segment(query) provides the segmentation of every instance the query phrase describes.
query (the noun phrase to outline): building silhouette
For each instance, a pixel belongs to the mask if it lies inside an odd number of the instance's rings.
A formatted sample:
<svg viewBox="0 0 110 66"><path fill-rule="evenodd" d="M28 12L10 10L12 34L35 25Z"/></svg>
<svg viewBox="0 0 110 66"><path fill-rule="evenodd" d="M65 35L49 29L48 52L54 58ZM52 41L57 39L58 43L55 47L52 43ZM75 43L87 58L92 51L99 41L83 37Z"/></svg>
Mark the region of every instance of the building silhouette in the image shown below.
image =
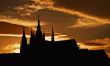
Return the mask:
<svg viewBox="0 0 110 66"><path fill-rule="evenodd" d="M23 26L23 32L21 44L20 48L20 52L23 54L25 54L27 50L27 39L25 34L25 30Z"/></svg>
<svg viewBox="0 0 110 66"><path fill-rule="evenodd" d="M46 33L42 32L40 24L40 18L38 15L38 22L36 34L31 28L30 41L29 39L29 43L28 45L27 40L25 32L25 28L23 26L23 33L21 41L20 52L21 53L5 54L1 54L0 57L0 62L3 62L0 64L11 64L9 63L13 64L15 63L20 65L27 64L33 64L38 65L38 64L42 65L44 63L46 65L60 65L58 64L64 65L66 64L71 65L75 65L77 66L81 64L82 65L87 65L85 66L94 65L109 65L109 60L107 56L107 55L104 50L94 50L80 49L78 46L76 41L74 40L76 39L72 39L61 41L55 41L54 35L54 31L53 26L52 24L51 40L52 41L49 41L45 40L45 34Z"/></svg>

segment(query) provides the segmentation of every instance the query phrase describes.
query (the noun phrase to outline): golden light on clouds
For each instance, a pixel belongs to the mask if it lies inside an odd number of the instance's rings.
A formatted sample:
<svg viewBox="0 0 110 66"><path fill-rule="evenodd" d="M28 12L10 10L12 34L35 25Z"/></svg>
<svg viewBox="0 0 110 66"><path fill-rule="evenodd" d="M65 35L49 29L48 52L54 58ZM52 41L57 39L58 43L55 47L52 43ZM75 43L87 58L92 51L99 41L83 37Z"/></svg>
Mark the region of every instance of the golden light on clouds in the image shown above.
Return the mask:
<svg viewBox="0 0 110 66"><path fill-rule="evenodd" d="M110 38L106 38L104 39L99 39L91 41L90 40L90 44L89 44L85 42L86 43L83 42L77 43L81 50L82 49L95 50L104 49L107 53L110 57L110 55L109 51L110 51L109 47L110 41L109 43L110 39ZM17 42L13 43L15 44L6 45L6 47L2 48L4 54L5 53L19 53L20 51L20 42L19 41ZM66 35L64 35L57 33L55 33L58 35L55 35L55 41L59 41L71 39ZM0 36L14 37L19 37L20 39L22 35L20 34L21 35L9 34L0 34ZM45 36L46 40L51 41L51 36L46 36L46 38ZM30 35L26 35L27 39L28 37L28 43L29 41ZM98 45L95 45L97 44L98 42ZM92 45L92 43L93 43L93 44ZM107 47L108 47L108 48L107 49ZM2 52L1 51L1 53L2 53ZM94 43L95 43L95 44L94 44Z"/></svg>
<svg viewBox="0 0 110 66"><path fill-rule="evenodd" d="M56 36L55 37L55 41L59 41L71 39L66 35L58 35ZM46 38L45 36L46 40L51 41L51 36L46 36Z"/></svg>
<svg viewBox="0 0 110 66"><path fill-rule="evenodd" d="M4 50L3 53L18 53L20 52L20 42L19 41L13 44L8 45L2 49ZM55 36L55 41L59 41L71 39L66 35L64 35L57 33L54 34L58 34L56 35ZM22 34L16 35L18 34L0 34L0 36L12 37L16 37L21 38L22 36ZM45 39L49 41L51 41L51 36L46 36ZM26 36L28 40L29 43L29 41L30 35L26 35ZM6 52L4 52L4 51L5 51ZM1 51L1 53L2 53L2 52Z"/></svg>
<svg viewBox="0 0 110 66"><path fill-rule="evenodd" d="M20 53L20 49L16 49L11 52L15 53Z"/></svg>
<svg viewBox="0 0 110 66"><path fill-rule="evenodd" d="M35 1L37 4L39 2L40 3L39 6L44 6L42 5L46 6L43 8L49 8L49 9L58 11L66 13L66 14L77 15L81 17L83 17L96 20L100 22L106 21L107 22L110 20L94 17L96 16L91 16L78 11L74 10L72 10L60 7L56 7L54 6L54 2L51 0L40 0L36 1L38 0L32 0ZM49 4L50 4L50 5L49 6Z"/></svg>
<svg viewBox="0 0 110 66"><path fill-rule="evenodd" d="M77 23L74 25L70 26L70 28L73 27L92 27L104 24L108 24L105 22L100 22L98 21L85 18L79 18L78 20L77 18Z"/></svg>
<svg viewBox="0 0 110 66"><path fill-rule="evenodd" d="M52 7L54 3L50 0L31 0L35 2L34 4L26 4L22 6L15 7L14 9L17 10L20 15L25 16L29 16L33 13L38 11L39 10L43 9L48 8L48 9Z"/></svg>
<svg viewBox="0 0 110 66"><path fill-rule="evenodd" d="M76 15L80 17L82 17L78 19L78 22L74 25L71 27L75 26L73 27L80 27L87 26L88 27L92 25L93 26L95 26L105 24L110 24L110 20L109 19L105 19L93 16L85 14L85 13L80 12L73 10L63 8L53 7L50 9L54 10L66 13L67 14ZM84 20L85 18L85 22ZM82 21L82 19L83 19L83 20Z"/></svg>
<svg viewBox="0 0 110 66"><path fill-rule="evenodd" d="M51 0L31 0L34 1L37 3L40 3L42 5L49 6L53 6L54 4L55 3Z"/></svg>
<svg viewBox="0 0 110 66"><path fill-rule="evenodd" d="M83 43L77 43L80 48L80 49L84 49L93 50L97 50L105 48L103 47L105 46L97 46L93 45L95 46L90 46L86 45Z"/></svg>
<svg viewBox="0 0 110 66"><path fill-rule="evenodd" d="M66 40L71 39L66 35L62 35L58 33L58 35L55 35L55 41ZM21 39L22 35L23 34L0 34L0 36L4 36L13 37L20 37ZM46 36L46 38L45 36L46 40L51 41L51 36ZM27 38L30 38L30 35L26 35ZM56 32L56 34L57 34L57 33Z"/></svg>
<svg viewBox="0 0 110 66"><path fill-rule="evenodd" d="M4 36L13 37L22 37L22 34L16 35L18 34L0 34L0 36ZM27 38L31 37L29 36L31 35L26 35Z"/></svg>
<svg viewBox="0 0 110 66"><path fill-rule="evenodd" d="M0 21L7 22L12 23L10 24L15 24L24 26L28 26L28 27L32 26L36 26L37 22L37 18L36 17L36 21L31 21L18 19L16 18L12 18L4 16L0 16ZM46 23L45 22L41 22L41 25L46 25Z"/></svg>
<svg viewBox="0 0 110 66"><path fill-rule="evenodd" d="M44 9L49 9L49 10L62 12L69 15L70 14L74 16L74 15L78 15L76 16L80 17L77 21L77 22L74 26L74 24L69 27L81 27L85 26L88 27L92 25L95 26L105 24L110 24L110 20L109 19L105 19L89 15L85 13L77 11L73 9L72 10L70 9L65 8L61 7L57 7L53 4L56 4L51 0L31 0L35 2L36 3L31 4L27 4L20 6L15 7L14 9L17 10L17 14L18 14L25 17L26 16L33 16L31 15L39 10ZM19 18L11 18L8 16L0 16L0 20L2 21L9 22L13 24L16 24L26 26L36 26L36 21L23 20ZM42 22L43 26L45 23L46 22ZM83 21L82 19L83 16Z"/></svg>
<svg viewBox="0 0 110 66"><path fill-rule="evenodd" d="M105 39L100 39L92 40L87 42L83 42L77 43L81 50L82 49L95 50L100 50L101 49L105 50L105 51L110 59L110 38L103 38ZM98 45L97 46L97 44L98 44Z"/></svg>
<svg viewBox="0 0 110 66"><path fill-rule="evenodd" d="M11 47L14 48L16 48L11 52L14 53L20 53L20 44L15 44Z"/></svg>
<svg viewBox="0 0 110 66"><path fill-rule="evenodd" d="M72 28L73 26L76 27L80 27L93 25L94 26L105 24L110 24L110 20L109 19L105 19L93 16L89 15L85 13L80 12L73 9L73 10L65 8L59 7L54 6L54 2L51 0L32 0L38 4L39 5L30 6L33 8L39 10L39 9L43 9L47 8L54 11L58 11L62 12L66 14L76 15L80 17L81 17L81 19L79 19L75 26L73 24ZM83 19L86 19L84 20L82 20L82 19L83 16ZM29 13L35 12L33 11ZM93 20L94 20L94 21L93 22Z"/></svg>
<svg viewBox="0 0 110 66"><path fill-rule="evenodd" d="M1 53L19 53L20 51L20 44L18 44L14 43L16 44L7 45L6 47L2 48L3 52L0 52Z"/></svg>

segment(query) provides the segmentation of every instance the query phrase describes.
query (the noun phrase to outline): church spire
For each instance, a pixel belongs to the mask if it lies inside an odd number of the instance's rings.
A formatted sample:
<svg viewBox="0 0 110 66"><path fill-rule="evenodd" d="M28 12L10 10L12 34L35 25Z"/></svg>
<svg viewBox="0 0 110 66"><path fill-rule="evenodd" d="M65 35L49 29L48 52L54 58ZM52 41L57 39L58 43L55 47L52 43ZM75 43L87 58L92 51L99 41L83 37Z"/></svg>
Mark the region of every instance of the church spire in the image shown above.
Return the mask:
<svg viewBox="0 0 110 66"><path fill-rule="evenodd" d="M36 34L36 40L41 41L42 39L42 33L40 23L40 16L38 16L38 22Z"/></svg>
<svg viewBox="0 0 110 66"><path fill-rule="evenodd" d="M25 28L23 26L23 35L25 38Z"/></svg>
<svg viewBox="0 0 110 66"><path fill-rule="evenodd" d="M23 33L21 43L20 49L20 53L25 54L27 49L27 39L25 33L25 28L23 26Z"/></svg>
<svg viewBox="0 0 110 66"><path fill-rule="evenodd" d="M40 16L38 14L38 25L40 25Z"/></svg>
<svg viewBox="0 0 110 66"><path fill-rule="evenodd" d="M40 31L41 31L40 20L40 16L38 16L38 23L37 30Z"/></svg>
<svg viewBox="0 0 110 66"><path fill-rule="evenodd" d="M54 35L53 24L52 26L52 32L51 41L54 42Z"/></svg>

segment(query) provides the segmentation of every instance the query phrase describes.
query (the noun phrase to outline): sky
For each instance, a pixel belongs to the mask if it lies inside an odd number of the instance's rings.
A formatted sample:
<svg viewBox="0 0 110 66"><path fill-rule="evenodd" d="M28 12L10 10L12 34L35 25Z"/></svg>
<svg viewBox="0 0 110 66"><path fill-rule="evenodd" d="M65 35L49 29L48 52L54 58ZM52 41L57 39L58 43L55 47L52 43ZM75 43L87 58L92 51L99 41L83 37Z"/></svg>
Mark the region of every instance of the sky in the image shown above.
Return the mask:
<svg viewBox="0 0 110 66"><path fill-rule="evenodd" d="M36 30L37 20L37 16L40 15L40 18L43 32L47 33L46 34L46 39L49 40L51 33L51 29L53 23L54 28L54 32L56 33L56 40L76 39L78 43L79 45L80 43L81 48L87 48L93 50L99 49L103 49L108 53L106 54L110 54L110 48L109 50L110 44L109 46L110 34L110 8L109 10L110 4L110 0L0 0L0 49L0 53L15 52L19 50L19 46L21 39L22 30L22 26L25 26L27 36L29 39L30 29L33 28L33 30Z"/></svg>

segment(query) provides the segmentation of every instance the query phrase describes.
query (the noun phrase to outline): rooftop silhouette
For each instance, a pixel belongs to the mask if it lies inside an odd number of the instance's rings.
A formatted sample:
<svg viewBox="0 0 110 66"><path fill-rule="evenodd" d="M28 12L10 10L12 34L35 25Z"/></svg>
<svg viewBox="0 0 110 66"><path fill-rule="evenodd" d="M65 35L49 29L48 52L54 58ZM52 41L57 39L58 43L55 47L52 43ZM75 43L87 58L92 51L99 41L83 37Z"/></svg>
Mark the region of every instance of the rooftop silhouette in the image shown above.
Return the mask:
<svg viewBox="0 0 110 66"><path fill-rule="evenodd" d="M53 64L53 65L55 64L60 65L58 64L66 65L64 64L80 65L78 64L87 65L109 65L109 60L107 56L107 55L104 50L93 50L81 49L79 48L75 39L66 40L62 41L55 41L54 34L54 29L52 24L51 40L52 41L49 41L45 40L45 34L46 33L42 32L40 24L40 18L38 15L38 21L37 30L35 34L31 28L31 32L30 36L31 34L30 40L28 45L27 43L27 39L25 33L25 29L23 26L23 33L21 41L20 52L21 53L5 54L1 54L0 57L0 62L1 62L0 64L11 64L9 65L14 64L18 65L29 64L33 64L37 65L41 63L50 64L50 65Z"/></svg>

